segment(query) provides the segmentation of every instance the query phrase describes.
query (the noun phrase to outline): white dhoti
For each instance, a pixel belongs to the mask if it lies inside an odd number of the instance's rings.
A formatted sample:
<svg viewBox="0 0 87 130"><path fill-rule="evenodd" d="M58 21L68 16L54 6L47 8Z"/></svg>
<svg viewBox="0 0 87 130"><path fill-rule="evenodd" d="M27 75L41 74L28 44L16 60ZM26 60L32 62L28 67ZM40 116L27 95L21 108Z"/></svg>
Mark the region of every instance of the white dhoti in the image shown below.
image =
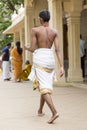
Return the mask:
<svg viewBox="0 0 87 130"><path fill-rule="evenodd" d="M41 48L36 50L35 51L33 54L33 64L31 72L28 78L32 81L34 80L35 76L38 78L39 84L39 89L41 93L41 94L50 93L52 92L53 88L53 82L54 72L55 64L55 60L53 52L53 51L54 50L50 49Z"/></svg>
<svg viewBox="0 0 87 130"><path fill-rule="evenodd" d="M9 61L3 61L2 65L3 71L3 79L9 79L11 77L10 74L10 66Z"/></svg>

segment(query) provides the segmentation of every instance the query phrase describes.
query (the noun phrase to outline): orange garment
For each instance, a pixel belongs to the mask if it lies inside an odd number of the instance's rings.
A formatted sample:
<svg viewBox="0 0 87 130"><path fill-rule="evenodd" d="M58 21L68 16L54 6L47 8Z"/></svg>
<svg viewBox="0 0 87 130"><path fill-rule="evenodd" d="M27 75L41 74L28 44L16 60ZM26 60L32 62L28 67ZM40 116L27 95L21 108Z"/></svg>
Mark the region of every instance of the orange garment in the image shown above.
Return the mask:
<svg viewBox="0 0 87 130"><path fill-rule="evenodd" d="M14 70L14 78L16 79L20 78L20 76L22 72L22 55L21 55L18 53L16 48L13 48L11 52L12 62L12 63Z"/></svg>

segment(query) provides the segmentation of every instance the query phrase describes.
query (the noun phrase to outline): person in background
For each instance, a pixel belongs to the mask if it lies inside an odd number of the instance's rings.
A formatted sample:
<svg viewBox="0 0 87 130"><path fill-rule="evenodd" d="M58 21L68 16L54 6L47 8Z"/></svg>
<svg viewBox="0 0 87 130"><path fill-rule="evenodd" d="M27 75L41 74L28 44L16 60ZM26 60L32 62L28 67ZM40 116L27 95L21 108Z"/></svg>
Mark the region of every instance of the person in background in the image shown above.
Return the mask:
<svg viewBox="0 0 87 130"><path fill-rule="evenodd" d="M82 72L82 76L85 77L85 61L84 63L85 57L85 40L82 39L82 35L80 33L80 51L81 63Z"/></svg>
<svg viewBox="0 0 87 130"><path fill-rule="evenodd" d="M15 45L17 46L15 47L11 50L12 63L14 71L14 82L21 82L21 79L22 67L23 60L21 59L23 58L22 55L23 51L21 47L20 46L20 41L17 41Z"/></svg>
<svg viewBox="0 0 87 130"><path fill-rule="evenodd" d="M11 42L8 42L6 46L6 47L3 48L2 53L2 67L3 71L2 69L3 73L3 77L4 81L9 81L11 79L10 70L10 64L9 60L10 58L10 54L9 50L11 46Z"/></svg>
<svg viewBox="0 0 87 130"><path fill-rule="evenodd" d="M42 10L39 14L39 18L41 26L33 28L32 30L31 37L31 44L28 44L32 46L28 47L30 46L25 46L25 49L33 53L33 64L31 72L29 76L29 79L33 81L35 77L36 76L37 76L39 84L38 88L41 94L40 101L40 106L38 110L38 116L42 116L44 115L43 111L44 103L46 102L52 113L52 117L51 118L48 122L49 124L53 123L55 119L59 117L59 115L54 105L52 100L51 95L53 88L53 81L55 66L55 61L54 54L52 48L53 43L54 43L55 51L56 55L60 65L60 77L62 77L64 73L63 63L62 62L59 46L58 39L58 35L57 30L53 29L49 27L50 13L48 10Z"/></svg>
<svg viewBox="0 0 87 130"><path fill-rule="evenodd" d="M23 70L21 75L21 79L25 81L28 81L29 80L28 77L31 71L31 67L32 67L29 61L30 60L26 60L24 69Z"/></svg>

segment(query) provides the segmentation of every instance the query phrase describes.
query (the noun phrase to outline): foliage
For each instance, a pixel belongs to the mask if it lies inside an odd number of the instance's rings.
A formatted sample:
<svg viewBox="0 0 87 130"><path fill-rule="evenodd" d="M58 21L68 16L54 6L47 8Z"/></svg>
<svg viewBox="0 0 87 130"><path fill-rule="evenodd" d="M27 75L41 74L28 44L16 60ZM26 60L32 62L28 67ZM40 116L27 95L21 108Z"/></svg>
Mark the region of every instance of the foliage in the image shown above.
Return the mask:
<svg viewBox="0 0 87 130"><path fill-rule="evenodd" d="M8 43L6 42L13 41L13 35L3 35L3 31L9 26L11 25L11 16L15 9L17 12L17 10L20 6L22 2L23 5L24 1L25 0L0 0L0 49L1 51L2 47L6 45Z"/></svg>
<svg viewBox="0 0 87 130"><path fill-rule="evenodd" d="M2 47L3 49L4 45L5 47L8 42L12 42L13 40L13 35L7 35L9 34L2 36L5 38L0 39L0 55L2 52Z"/></svg>
<svg viewBox="0 0 87 130"><path fill-rule="evenodd" d="M6 9L12 11L16 10L16 7L14 6L19 5L22 3L23 5L24 1L25 0L0 0L1 5L4 5Z"/></svg>

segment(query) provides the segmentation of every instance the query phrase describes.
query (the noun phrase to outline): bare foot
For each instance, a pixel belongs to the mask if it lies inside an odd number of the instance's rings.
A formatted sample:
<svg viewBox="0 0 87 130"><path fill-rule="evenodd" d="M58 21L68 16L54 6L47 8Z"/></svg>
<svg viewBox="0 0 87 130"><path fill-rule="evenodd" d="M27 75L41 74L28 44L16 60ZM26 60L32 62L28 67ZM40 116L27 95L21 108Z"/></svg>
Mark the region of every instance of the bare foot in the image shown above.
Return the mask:
<svg viewBox="0 0 87 130"><path fill-rule="evenodd" d="M48 122L50 124L52 124L53 123L55 119L59 117L58 113L54 115Z"/></svg>
<svg viewBox="0 0 87 130"><path fill-rule="evenodd" d="M39 116L41 117L45 115L45 113L38 113L38 117Z"/></svg>

